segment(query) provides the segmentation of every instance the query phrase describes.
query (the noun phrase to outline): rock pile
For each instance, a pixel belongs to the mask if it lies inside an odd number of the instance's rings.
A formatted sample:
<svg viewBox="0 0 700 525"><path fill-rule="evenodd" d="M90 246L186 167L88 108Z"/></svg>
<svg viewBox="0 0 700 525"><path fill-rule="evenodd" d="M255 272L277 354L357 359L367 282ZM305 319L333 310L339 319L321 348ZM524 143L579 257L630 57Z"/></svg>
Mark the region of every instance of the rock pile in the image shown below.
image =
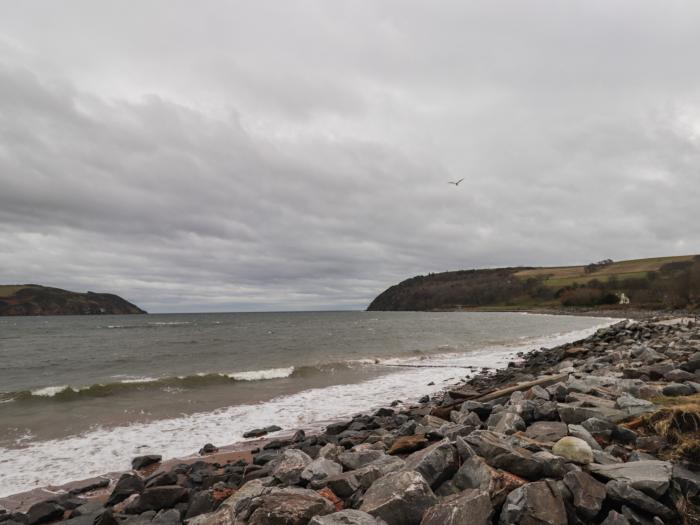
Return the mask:
<svg viewBox="0 0 700 525"><path fill-rule="evenodd" d="M397 405L328 426L324 434L308 436L299 431L292 439L272 440L254 454L252 463L211 464L201 461L144 476L135 471L121 476L104 505L65 495L33 506L27 514L0 514L2 525L34 525L64 519L72 525L180 525L339 525L576 524L635 525L696 523L696 504L700 503L700 455L699 416L700 390L700 326L691 320L675 323L626 321L602 330L583 341L525 355L502 371L483 373L416 406ZM252 431L256 436L268 429Z"/></svg>

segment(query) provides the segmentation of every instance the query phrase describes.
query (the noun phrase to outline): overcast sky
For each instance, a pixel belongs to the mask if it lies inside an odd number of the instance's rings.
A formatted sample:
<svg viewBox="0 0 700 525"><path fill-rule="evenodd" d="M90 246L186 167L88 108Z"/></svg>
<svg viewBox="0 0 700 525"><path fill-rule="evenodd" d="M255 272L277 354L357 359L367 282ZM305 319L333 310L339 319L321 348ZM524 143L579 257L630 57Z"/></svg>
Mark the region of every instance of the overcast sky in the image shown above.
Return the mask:
<svg viewBox="0 0 700 525"><path fill-rule="evenodd" d="M152 311L184 311L361 308L386 287L415 274L483 266L550 265L700 252L700 1L491 1L324 0L310 1L0 1L0 283L43 283L75 290L113 291ZM465 178L458 188L446 181Z"/></svg>

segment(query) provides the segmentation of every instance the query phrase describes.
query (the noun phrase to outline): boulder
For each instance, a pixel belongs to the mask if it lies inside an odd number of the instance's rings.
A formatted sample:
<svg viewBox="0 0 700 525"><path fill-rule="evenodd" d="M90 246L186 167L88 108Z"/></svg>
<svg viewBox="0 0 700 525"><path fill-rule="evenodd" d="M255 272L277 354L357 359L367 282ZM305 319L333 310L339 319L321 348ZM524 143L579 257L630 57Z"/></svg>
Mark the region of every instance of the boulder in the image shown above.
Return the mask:
<svg viewBox="0 0 700 525"><path fill-rule="evenodd" d="M338 446L331 443L327 443L319 450L318 457L328 459L337 463L338 461L338 456L346 450L342 447Z"/></svg>
<svg viewBox="0 0 700 525"><path fill-rule="evenodd" d="M425 434L415 434L413 435L402 436L395 440L387 453L391 455L409 453L422 449L430 442L425 436Z"/></svg>
<svg viewBox="0 0 700 525"><path fill-rule="evenodd" d="M671 509L637 489L633 488L630 484L624 481L614 480L610 480L606 485L607 494L609 498L624 504L630 505L636 508L660 517L665 520L671 520L675 518L676 514Z"/></svg>
<svg viewBox="0 0 700 525"><path fill-rule="evenodd" d="M539 481L526 484L512 491L507 497L502 509L499 521L500 525L522 524L553 525L564 525L568 523L566 510L563 499L556 488L546 481Z"/></svg>
<svg viewBox="0 0 700 525"><path fill-rule="evenodd" d="M686 396L694 394L695 390L691 386L681 383L671 383L662 388L662 394L669 397Z"/></svg>
<svg viewBox="0 0 700 525"><path fill-rule="evenodd" d="M358 510L348 509L323 516L315 516L310 520L308 525L380 525L379 521L371 515Z"/></svg>
<svg viewBox="0 0 700 525"><path fill-rule="evenodd" d="M323 458L319 458L309 463L301 473L301 479L302 479L308 482L319 480L342 473L343 470L341 465L333 461Z"/></svg>
<svg viewBox="0 0 700 525"><path fill-rule="evenodd" d="M151 520L151 525L179 525L182 523L181 514L179 510L175 509L169 509L167 510L162 510ZM116 519L114 524L116 525Z"/></svg>
<svg viewBox="0 0 700 525"><path fill-rule="evenodd" d="M555 421L539 421L530 425L525 432L525 435L531 439L540 442L555 442L569 434L566 423Z"/></svg>
<svg viewBox="0 0 700 525"><path fill-rule="evenodd" d="M544 472L545 466L541 460L535 457L532 452L520 446L511 444L508 440L508 436L487 430L478 430L466 437L467 443L472 446L477 453L485 459L488 464L495 468L502 469L527 479L539 479Z"/></svg>
<svg viewBox="0 0 700 525"><path fill-rule="evenodd" d="M664 378L668 381L677 382L691 381L695 379L695 374L679 369L674 369L664 374Z"/></svg>
<svg viewBox="0 0 700 525"><path fill-rule="evenodd" d="M509 472L496 469L488 465L484 459L475 455L466 460L459 469L453 478L451 482L456 490L477 489L488 492L495 506L500 506L511 491L525 484L525 480Z"/></svg>
<svg viewBox="0 0 700 525"><path fill-rule="evenodd" d="M357 450L347 451L340 454L339 453L338 460L343 466L345 468L349 470L355 470L375 461L386 455L382 450L363 449Z"/></svg>
<svg viewBox="0 0 700 525"><path fill-rule="evenodd" d="M112 506L124 500L132 494L137 494L143 491L145 487L142 478L130 473L126 473L121 475L116 484L106 503L106 506Z"/></svg>
<svg viewBox="0 0 700 525"><path fill-rule="evenodd" d="M447 497L440 503L430 508L426 511L420 524L423 525L462 525L467 523L470 525L490 525L494 510L489 494L487 492L478 490L469 490Z"/></svg>
<svg viewBox="0 0 700 525"><path fill-rule="evenodd" d="M45 501L33 504L27 512L27 520L28 525L36 525L53 521L62 518L64 513L64 508L54 502Z"/></svg>
<svg viewBox="0 0 700 525"><path fill-rule="evenodd" d="M143 456L138 456L132 459L132 469L137 470L143 469L147 466L160 462L162 459L162 455L141 455Z"/></svg>
<svg viewBox="0 0 700 525"><path fill-rule="evenodd" d="M215 501L211 490L203 490L192 495L189 502L185 516L186 520L198 515L212 512L216 506L216 501ZM178 514L178 521L179 519L179 512Z"/></svg>
<svg viewBox="0 0 700 525"><path fill-rule="evenodd" d="M553 454L564 458L569 461L580 464L590 464L593 460L593 456L591 446L581 439L571 436L566 436L555 443L554 447L552 449Z"/></svg>
<svg viewBox="0 0 700 525"><path fill-rule="evenodd" d="M498 413L494 413L488 418L487 425L488 429L497 432L508 435L513 434L519 431L524 431L526 427L525 421L518 414L503 411Z"/></svg>
<svg viewBox="0 0 700 525"><path fill-rule="evenodd" d="M301 451L296 449L288 449L283 452L279 462L272 471L272 476L284 485L295 485L300 482L302 473L313 461L308 455Z"/></svg>
<svg viewBox="0 0 700 525"><path fill-rule="evenodd" d="M579 471L571 471L564 476L563 481L573 496L573 505L577 512L583 517L587 519L591 519L599 513L606 496L606 487L587 473Z"/></svg>
<svg viewBox="0 0 700 525"><path fill-rule="evenodd" d="M634 462L605 465L592 464L588 466L591 473L606 480L616 480L628 482L632 487L642 491L653 497L660 497L668 490L672 474L672 465L670 462L657 460L644 460Z"/></svg>
<svg viewBox="0 0 700 525"><path fill-rule="evenodd" d="M360 510L382 519L389 525L419 525L423 515L427 509L437 504L438 500L421 474L414 471L400 471L391 473L375 481L365 494Z"/></svg>
<svg viewBox="0 0 700 525"><path fill-rule="evenodd" d="M654 406L652 402L634 397L628 394L623 394L617 398L616 402L616 406L621 409L650 408Z"/></svg>
<svg viewBox="0 0 700 525"><path fill-rule="evenodd" d="M247 521L248 525L305 525L315 516L323 516L335 512L335 507L331 502L314 491L294 488L278 490L251 500L250 511L250 516Z"/></svg>
<svg viewBox="0 0 700 525"><path fill-rule="evenodd" d="M590 446L592 450L602 450L602 447L600 445L588 430L587 430L581 425L576 425L572 424L568 426L569 435L576 438L580 439L584 441Z"/></svg>
<svg viewBox="0 0 700 525"><path fill-rule="evenodd" d="M261 480L256 479L247 482L220 505L218 513L224 512L231 515L235 515L241 512L248 507L253 499L262 495L270 490Z"/></svg>
<svg viewBox="0 0 700 525"><path fill-rule="evenodd" d="M147 511L156 511L173 507L188 496L189 491L187 489L177 485L171 486L158 486L145 489L140 495L125 508L125 512L129 514L140 514Z"/></svg>
<svg viewBox="0 0 700 525"><path fill-rule="evenodd" d="M624 515L617 512L612 509L608 514L606 518L600 525L630 525L629 521Z"/></svg>
<svg viewBox="0 0 700 525"><path fill-rule="evenodd" d="M422 475L425 480L433 489L438 487L442 483L453 476L457 470L459 460L456 448L446 440L436 443L425 449L414 453L407 457L403 468L406 470L414 470Z"/></svg>

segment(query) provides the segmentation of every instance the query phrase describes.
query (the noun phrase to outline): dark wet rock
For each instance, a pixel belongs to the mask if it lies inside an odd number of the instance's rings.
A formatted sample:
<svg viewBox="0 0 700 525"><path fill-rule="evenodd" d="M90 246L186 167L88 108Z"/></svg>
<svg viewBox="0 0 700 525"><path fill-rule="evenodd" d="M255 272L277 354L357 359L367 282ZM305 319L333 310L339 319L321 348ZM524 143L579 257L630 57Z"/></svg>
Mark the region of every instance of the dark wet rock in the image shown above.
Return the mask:
<svg viewBox="0 0 700 525"><path fill-rule="evenodd" d="M431 487L435 488L448 479L452 477L457 470L459 460L456 448L446 440L434 444L423 450L414 453L406 458L404 469L409 470L414 470L422 475Z"/></svg>
<svg viewBox="0 0 700 525"><path fill-rule="evenodd" d="M567 525L567 514L563 499L557 490L549 483L545 481L539 481L524 485L511 492L506 499L502 509L499 521L500 525L520 524Z"/></svg>
<svg viewBox="0 0 700 525"><path fill-rule="evenodd" d="M624 515L617 512L613 510L611 510L603 522L601 522L601 525L630 525L629 521Z"/></svg>
<svg viewBox="0 0 700 525"><path fill-rule="evenodd" d="M568 434L568 428L566 423L555 421L538 421L529 426L525 432L525 435L529 438L539 442L555 442Z"/></svg>
<svg viewBox="0 0 700 525"><path fill-rule="evenodd" d="M207 490L203 491L200 491L191 496L185 516L186 519L188 519L201 514L212 512L216 506L216 501L215 501L211 490Z"/></svg>
<svg viewBox="0 0 700 525"><path fill-rule="evenodd" d="M162 486L147 488L132 502L125 508L125 512L129 514L139 514L148 511L157 511L163 509L171 508L181 501L187 498L189 491L181 486L173 485L175 486Z"/></svg>
<svg viewBox="0 0 700 525"><path fill-rule="evenodd" d="M304 441L306 437L306 432L302 429L298 429L293 435L291 441L294 443L299 443Z"/></svg>
<svg viewBox="0 0 700 525"><path fill-rule="evenodd" d="M422 517L426 510L439 502L436 497L422 476L415 471L401 471L386 475L373 483L365 494L360 510L382 519L389 525L419 525Z"/></svg>
<svg viewBox="0 0 700 525"><path fill-rule="evenodd" d="M111 511L107 510L103 510L95 515L93 519L93 525L117 525L118 522L113 515Z"/></svg>
<svg viewBox="0 0 700 525"><path fill-rule="evenodd" d="M176 509L169 509L167 510L162 510L155 516L151 522L152 525L178 525L182 523L180 511Z"/></svg>
<svg viewBox="0 0 700 525"><path fill-rule="evenodd" d="M566 474L562 480L571 493L573 498L573 505L578 513L583 517L590 519L596 516L599 512L606 497L606 487L587 473L579 471L574 471Z"/></svg>
<svg viewBox="0 0 700 525"><path fill-rule="evenodd" d="M214 453L218 451L218 448L216 447L211 443L207 443L198 451L199 455L205 455Z"/></svg>
<svg viewBox="0 0 700 525"><path fill-rule="evenodd" d="M658 460L651 460L647 461L640 461L607 465L590 464L588 467L592 474L607 480L615 480L627 482L633 487L646 493L654 497L661 497L667 490L670 483L672 472L672 463Z"/></svg>
<svg viewBox="0 0 700 525"><path fill-rule="evenodd" d="M628 482L612 480L606 484L607 495L611 499L629 505L667 520L672 520L675 516L675 512L661 503L642 492L634 488Z"/></svg>
<svg viewBox="0 0 700 525"><path fill-rule="evenodd" d="M424 404L428 403L430 400L430 396L428 395L423 395L418 401L419 403Z"/></svg>
<svg viewBox="0 0 700 525"><path fill-rule="evenodd" d="M294 442L290 439L273 439L267 443L263 446L263 450L272 450L281 449L289 446Z"/></svg>
<svg viewBox="0 0 700 525"><path fill-rule="evenodd" d="M74 495L82 494L86 492L92 491L97 489L106 487L110 484L110 479L103 477L97 477L73 484L71 484L72 488L70 489L69 494Z"/></svg>
<svg viewBox="0 0 700 525"><path fill-rule="evenodd" d="M144 468L155 463L159 463L162 459L162 455L141 455L143 456L138 456L132 459L131 465L134 470L139 470Z"/></svg>
<svg viewBox="0 0 700 525"><path fill-rule="evenodd" d="M700 473L689 470L677 464L673 466L672 477L672 483L675 490L694 502L699 503L700 495Z"/></svg>
<svg viewBox="0 0 700 525"><path fill-rule="evenodd" d="M271 461L276 460L280 458L281 454L279 450L265 450L255 455L253 461L255 465L264 465Z"/></svg>
<svg viewBox="0 0 700 525"><path fill-rule="evenodd" d="M492 405L475 401L465 401L462 405L460 409L463 412L473 412L482 420L487 419L490 415L493 409Z"/></svg>
<svg viewBox="0 0 700 525"><path fill-rule="evenodd" d="M656 525L654 521L641 514L636 510L626 505L622 505L621 510L622 514L628 521L632 525ZM663 521L662 523L659 525L663 525Z"/></svg>
<svg viewBox="0 0 700 525"><path fill-rule="evenodd" d="M369 514L358 510L350 509L344 510L323 516L315 516L310 520L308 525L380 525L376 518Z"/></svg>
<svg viewBox="0 0 700 525"><path fill-rule="evenodd" d="M141 493L145 487L143 480L139 477L130 473L126 473L121 475L116 484L106 503L107 506L112 506L124 500L128 497L133 494Z"/></svg>
<svg viewBox="0 0 700 525"><path fill-rule="evenodd" d="M401 454L413 452L424 448L429 442L424 433L412 435L402 436L395 440L387 453L391 455L396 454Z"/></svg>
<svg viewBox="0 0 700 525"><path fill-rule="evenodd" d="M333 461L323 458L318 458L307 465L301 473L301 479L302 479L308 482L319 480L343 473L343 469L341 465Z"/></svg>
<svg viewBox="0 0 700 525"><path fill-rule="evenodd" d="M31 506L27 512L27 521L28 525L35 525L52 521L54 521L62 517L64 513L64 508L53 502L46 501L37 503Z"/></svg>
<svg viewBox="0 0 700 525"><path fill-rule="evenodd" d="M86 502L82 505L72 510L71 516L73 517L85 515L90 515L102 510L104 505L99 501L95 500L91 500Z"/></svg>
<svg viewBox="0 0 700 525"><path fill-rule="evenodd" d="M662 392L664 396L673 397L682 396L686 396L694 394L695 390L690 386L685 384L679 383L671 383L662 388Z"/></svg>
<svg viewBox="0 0 700 525"><path fill-rule="evenodd" d="M674 369L664 374L664 379L668 381L677 382L692 381L696 379L695 375L689 372L679 369Z"/></svg>
<svg viewBox="0 0 700 525"><path fill-rule="evenodd" d="M680 366L681 369L690 372L694 372L700 369L700 352L695 352L687 361Z"/></svg>
<svg viewBox="0 0 700 525"><path fill-rule="evenodd" d="M323 516L334 512L335 508L331 502L313 491L301 489L291 488L276 491L269 494L260 496L251 501L248 525L306 525L313 516Z"/></svg>
<svg viewBox="0 0 700 525"><path fill-rule="evenodd" d="M249 431L244 432L242 437L245 438L250 438L261 437L269 433L265 430L260 428L261 429L253 429Z"/></svg>
<svg viewBox="0 0 700 525"><path fill-rule="evenodd" d="M167 472L162 472L155 474L149 478L145 482L145 486L146 488L154 486L173 485L177 484L178 480L178 475L173 471L169 471Z"/></svg>
<svg viewBox="0 0 700 525"><path fill-rule="evenodd" d="M440 503L428 509L425 513L420 525L462 525L466 523L473 525L490 525L494 510L489 494L487 492L478 490L468 490L448 497Z"/></svg>
<svg viewBox="0 0 700 525"><path fill-rule="evenodd" d="M296 449L288 449L283 451L280 460L272 471L272 476L281 483L287 485L295 485L300 482L302 473L313 460L308 455L301 451Z"/></svg>

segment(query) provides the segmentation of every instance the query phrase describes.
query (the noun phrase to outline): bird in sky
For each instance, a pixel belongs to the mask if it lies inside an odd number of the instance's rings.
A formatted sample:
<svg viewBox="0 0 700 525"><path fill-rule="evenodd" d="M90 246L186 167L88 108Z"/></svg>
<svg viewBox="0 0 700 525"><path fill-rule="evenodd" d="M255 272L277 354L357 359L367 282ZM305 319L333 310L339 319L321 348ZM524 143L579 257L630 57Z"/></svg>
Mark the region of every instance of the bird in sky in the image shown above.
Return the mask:
<svg viewBox="0 0 700 525"><path fill-rule="evenodd" d="M465 179L463 178L456 181L448 181L449 184L453 184L453 185L457 186Z"/></svg>

